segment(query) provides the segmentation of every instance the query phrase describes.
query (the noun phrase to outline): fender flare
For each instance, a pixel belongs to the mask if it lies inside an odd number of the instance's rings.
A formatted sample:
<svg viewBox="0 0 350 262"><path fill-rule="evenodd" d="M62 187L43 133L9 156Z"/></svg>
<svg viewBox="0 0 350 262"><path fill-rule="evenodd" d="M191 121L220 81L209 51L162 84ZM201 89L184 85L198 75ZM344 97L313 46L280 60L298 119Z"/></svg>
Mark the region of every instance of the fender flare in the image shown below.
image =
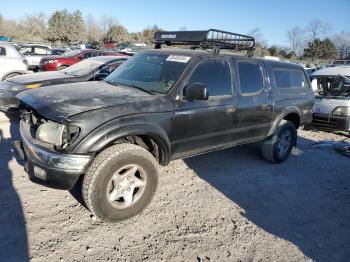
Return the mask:
<svg viewBox="0 0 350 262"><path fill-rule="evenodd" d="M268 137L274 134L280 123L287 115L292 114L296 114L300 117L298 118L301 119L301 110L296 106L289 106L285 108L284 109L281 114L277 115L272 123L272 124L267 135L267 137Z"/></svg>
<svg viewBox="0 0 350 262"><path fill-rule="evenodd" d="M171 158L171 151L170 142L167 135L165 131L159 127L148 123L137 123L125 126L120 126L116 128L111 125L107 123L97 129L91 133L81 141L74 151L77 153L82 153L86 152L93 153L99 152L110 145L114 144L114 142L122 138L129 136L147 136L154 140L159 147L161 157L159 162L164 165L169 163Z"/></svg>

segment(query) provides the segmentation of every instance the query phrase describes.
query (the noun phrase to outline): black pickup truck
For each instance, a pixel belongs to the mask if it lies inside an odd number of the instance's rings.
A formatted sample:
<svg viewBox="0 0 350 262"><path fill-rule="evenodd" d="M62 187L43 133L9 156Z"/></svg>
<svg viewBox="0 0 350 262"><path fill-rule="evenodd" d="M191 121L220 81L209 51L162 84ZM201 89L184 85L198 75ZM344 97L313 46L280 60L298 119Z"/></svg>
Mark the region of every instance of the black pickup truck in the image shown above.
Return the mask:
<svg viewBox="0 0 350 262"><path fill-rule="evenodd" d="M110 222L120 221L139 213L151 200L156 190L159 165L166 166L171 160L189 157L242 144L261 141L262 157L275 164L286 160L297 140L296 130L302 125L311 122L314 99L308 78L303 68L298 65L232 54L218 51L218 42L224 48L249 50L246 45L236 42L215 39L212 50L187 50L176 48L156 49L138 53L124 63L102 82L86 82L60 85L23 92L16 96L21 100L22 116L20 127L22 140L16 143L16 149L26 162L25 167L32 181L60 189L69 189L81 180L82 193L87 206L97 217ZM176 40L179 45L187 42L180 38L182 32L162 32L155 35L156 47ZM199 40L201 49L208 49L209 31L194 31L192 37L205 37L206 41ZM198 43L191 38L190 45Z"/></svg>

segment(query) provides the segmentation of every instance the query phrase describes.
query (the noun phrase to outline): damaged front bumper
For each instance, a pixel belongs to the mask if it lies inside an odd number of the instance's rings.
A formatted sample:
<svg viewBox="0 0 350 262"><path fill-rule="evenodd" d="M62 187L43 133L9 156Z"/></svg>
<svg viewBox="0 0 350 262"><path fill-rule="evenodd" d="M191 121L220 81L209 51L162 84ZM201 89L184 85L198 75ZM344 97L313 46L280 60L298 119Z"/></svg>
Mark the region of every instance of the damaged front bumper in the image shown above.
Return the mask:
<svg viewBox="0 0 350 262"><path fill-rule="evenodd" d="M336 116L325 114L313 113L312 127L313 126L318 127L324 129L331 130L346 131L350 131L350 117L348 116Z"/></svg>
<svg viewBox="0 0 350 262"><path fill-rule="evenodd" d="M60 189L71 189L78 179L80 175L84 174L88 168L93 158L93 155L86 155L66 154L57 152L54 148L37 140L32 136L30 124L22 120L20 124L21 139L23 140L15 142L15 148L18 154L25 162L25 169L29 176L29 177L33 182L45 185L49 187Z"/></svg>

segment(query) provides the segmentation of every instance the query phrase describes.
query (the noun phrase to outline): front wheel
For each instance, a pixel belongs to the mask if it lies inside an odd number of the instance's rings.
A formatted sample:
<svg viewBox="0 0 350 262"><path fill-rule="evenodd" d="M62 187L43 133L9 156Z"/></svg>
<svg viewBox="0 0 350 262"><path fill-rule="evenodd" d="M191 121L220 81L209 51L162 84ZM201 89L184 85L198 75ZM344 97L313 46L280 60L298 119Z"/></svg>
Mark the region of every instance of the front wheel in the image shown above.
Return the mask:
<svg viewBox="0 0 350 262"><path fill-rule="evenodd" d="M282 120L275 133L273 136L263 141L261 150L263 158L273 163L279 163L285 161L289 156L293 148L296 144L297 138L297 134L295 126L292 122L286 120Z"/></svg>
<svg viewBox="0 0 350 262"><path fill-rule="evenodd" d="M84 200L87 206L92 213L102 220L109 222L115 222L123 220L133 216L142 211L150 202L153 197L157 187L158 179L158 163L150 152L139 146L124 143L126 144L118 144L106 149L97 156L85 175L83 179L82 190Z"/></svg>

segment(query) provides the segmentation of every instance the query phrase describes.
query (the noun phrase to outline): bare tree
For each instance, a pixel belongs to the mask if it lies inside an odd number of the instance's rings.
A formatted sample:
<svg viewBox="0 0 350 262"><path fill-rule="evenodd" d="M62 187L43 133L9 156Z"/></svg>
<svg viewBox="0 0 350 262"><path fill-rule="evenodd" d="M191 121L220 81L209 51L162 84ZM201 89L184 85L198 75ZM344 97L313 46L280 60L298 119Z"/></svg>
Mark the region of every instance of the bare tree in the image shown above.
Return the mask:
<svg viewBox="0 0 350 262"><path fill-rule="evenodd" d="M112 16L109 16L105 14L101 16L100 20L101 28L104 34L105 34L114 26L120 25L119 24L119 22L117 18Z"/></svg>
<svg viewBox="0 0 350 262"><path fill-rule="evenodd" d="M18 36L16 35L18 25L16 21L14 20L5 19L3 16L1 16L0 21L0 34L7 36L14 37Z"/></svg>
<svg viewBox="0 0 350 262"><path fill-rule="evenodd" d="M319 38L319 39L327 37L331 30L331 25L327 22L317 19L310 22L306 29L306 32L310 40L313 41L317 38Z"/></svg>
<svg viewBox="0 0 350 262"><path fill-rule="evenodd" d="M104 36L102 29L95 19L94 18L92 14L89 14L86 18L87 36L87 37L89 41L101 41L103 38L103 34Z"/></svg>
<svg viewBox="0 0 350 262"><path fill-rule="evenodd" d="M342 31L342 32L334 36L333 41L336 48L339 54L339 57L343 59L347 58L350 54L350 32L348 32Z"/></svg>
<svg viewBox="0 0 350 262"><path fill-rule="evenodd" d="M305 32L299 26L295 26L287 31L287 35L291 50L298 56L301 56L304 44L304 36Z"/></svg>
<svg viewBox="0 0 350 262"><path fill-rule="evenodd" d="M17 39L35 41L43 41L47 36L46 31L47 19L45 14L41 12L39 13L35 13L30 15L26 15L20 22L16 29L16 33Z"/></svg>
<svg viewBox="0 0 350 262"><path fill-rule="evenodd" d="M246 33L248 34L247 35L254 37L257 41L262 38L262 35L261 28L255 27L257 28L254 28Z"/></svg>
<svg viewBox="0 0 350 262"><path fill-rule="evenodd" d="M150 26L149 26L142 31L143 40L147 43L149 44L154 43L154 33L158 31L163 31L163 29L159 27L159 26L155 24L156 25Z"/></svg>

